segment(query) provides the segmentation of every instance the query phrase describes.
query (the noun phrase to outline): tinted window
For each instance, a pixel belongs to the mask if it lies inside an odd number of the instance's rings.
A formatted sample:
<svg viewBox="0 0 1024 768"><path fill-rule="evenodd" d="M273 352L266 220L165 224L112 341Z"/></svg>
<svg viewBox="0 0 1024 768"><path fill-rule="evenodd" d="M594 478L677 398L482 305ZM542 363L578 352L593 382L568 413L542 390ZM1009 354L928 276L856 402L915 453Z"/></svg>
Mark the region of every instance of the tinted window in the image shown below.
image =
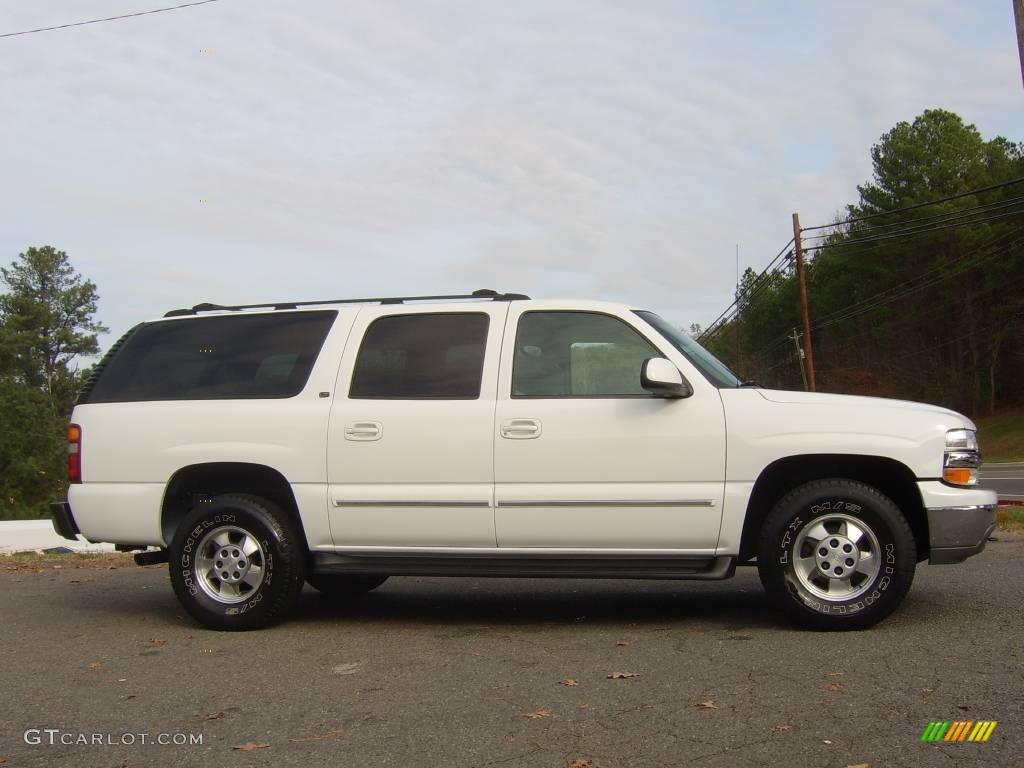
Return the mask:
<svg viewBox="0 0 1024 768"><path fill-rule="evenodd" d="M694 340L681 331L675 328L661 317L649 311L634 311L637 315L643 319L656 330L702 372L708 380L719 387L738 387L742 385L741 380L723 363Z"/></svg>
<svg viewBox="0 0 1024 768"><path fill-rule="evenodd" d="M643 360L662 356L650 343L626 323L608 315L583 312L529 312L521 316L518 326L512 382L512 397L597 397L650 396L639 383Z"/></svg>
<svg viewBox="0 0 1024 768"><path fill-rule="evenodd" d="M90 392L84 393L82 402L126 402L137 401L292 397L303 389L325 338L336 316L336 311L327 311L203 317L152 323L138 328L109 362Z"/></svg>
<svg viewBox="0 0 1024 768"><path fill-rule="evenodd" d="M350 398L406 399L475 399L479 397L489 320L488 315L481 313L400 315L379 318L369 326L359 350L349 394Z"/></svg>

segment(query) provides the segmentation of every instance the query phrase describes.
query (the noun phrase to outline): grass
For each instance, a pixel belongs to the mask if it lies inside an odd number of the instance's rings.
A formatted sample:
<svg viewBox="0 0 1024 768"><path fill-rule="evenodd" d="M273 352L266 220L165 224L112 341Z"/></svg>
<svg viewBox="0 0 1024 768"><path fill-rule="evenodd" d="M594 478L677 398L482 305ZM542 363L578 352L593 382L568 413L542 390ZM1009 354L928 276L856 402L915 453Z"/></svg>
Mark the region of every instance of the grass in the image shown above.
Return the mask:
<svg viewBox="0 0 1024 768"><path fill-rule="evenodd" d="M980 443L985 463L1024 461L1024 409L1012 409L984 419L977 420Z"/></svg>
<svg viewBox="0 0 1024 768"><path fill-rule="evenodd" d="M999 530L1013 532L1024 532L1024 506L1002 506L998 508L997 517L997 526Z"/></svg>
<svg viewBox="0 0 1024 768"><path fill-rule="evenodd" d="M39 573L50 570L75 569L108 570L127 567L136 567L130 553L55 553L19 552L11 554L0 554L0 573L32 572Z"/></svg>

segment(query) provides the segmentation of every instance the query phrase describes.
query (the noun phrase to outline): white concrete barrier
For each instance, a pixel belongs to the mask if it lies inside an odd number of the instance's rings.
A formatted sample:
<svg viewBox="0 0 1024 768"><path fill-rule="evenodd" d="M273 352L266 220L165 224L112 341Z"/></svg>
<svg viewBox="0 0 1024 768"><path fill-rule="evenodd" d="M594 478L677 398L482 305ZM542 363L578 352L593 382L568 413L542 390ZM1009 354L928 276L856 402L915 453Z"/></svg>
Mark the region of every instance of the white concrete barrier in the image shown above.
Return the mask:
<svg viewBox="0 0 1024 768"><path fill-rule="evenodd" d="M53 527L52 520L32 520L0 521L0 553L7 554L15 552L40 550L61 547L65 547L77 552L114 552L114 546L110 544L95 544L84 541L80 536L76 542L66 539L57 534Z"/></svg>

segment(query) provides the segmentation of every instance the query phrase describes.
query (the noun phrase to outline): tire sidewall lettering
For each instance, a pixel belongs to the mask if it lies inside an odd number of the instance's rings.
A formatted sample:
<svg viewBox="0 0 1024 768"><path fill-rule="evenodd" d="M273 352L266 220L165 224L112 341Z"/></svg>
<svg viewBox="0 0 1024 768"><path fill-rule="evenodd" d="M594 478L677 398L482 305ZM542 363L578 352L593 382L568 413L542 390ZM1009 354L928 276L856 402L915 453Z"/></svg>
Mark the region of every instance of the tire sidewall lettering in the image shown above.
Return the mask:
<svg viewBox="0 0 1024 768"><path fill-rule="evenodd" d="M830 500L811 504L804 512L797 512L785 526L778 542L778 564L783 567L784 578L788 591L808 608L822 615L846 616L861 612L881 599L893 583L898 554L887 525L871 509L846 499L834 498ZM859 595L848 602L826 602L807 592L797 581L794 570L792 547L798 533L808 522L830 512L842 512L860 520L872 528L882 548L885 566L878 575L869 593Z"/></svg>

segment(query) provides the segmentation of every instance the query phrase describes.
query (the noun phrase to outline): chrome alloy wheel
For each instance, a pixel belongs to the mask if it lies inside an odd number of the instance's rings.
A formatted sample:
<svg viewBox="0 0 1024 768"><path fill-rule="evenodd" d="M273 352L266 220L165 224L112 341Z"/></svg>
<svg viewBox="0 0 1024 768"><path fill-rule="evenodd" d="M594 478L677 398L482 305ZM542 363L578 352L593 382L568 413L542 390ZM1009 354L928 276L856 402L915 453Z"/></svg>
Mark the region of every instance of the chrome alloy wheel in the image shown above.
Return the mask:
<svg viewBox="0 0 1024 768"><path fill-rule="evenodd" d="M796 578L804 589L825 601L846 601L861 595L873 585L879 572L882 558L877 537L868 525L860 519L839 513L830 513L812 520L799 531L793 547L793 567Z"/></svg>
<svg viewBox="0 0 1024 768"><path fill-rule="evenodd" d="M222 603L232 604L244 601L258 590L264 579L264 551L260 544L247 530L234 526L222 526L208 532L199 543L194 561L194 576L202 590L211 598Z"/></svg>

